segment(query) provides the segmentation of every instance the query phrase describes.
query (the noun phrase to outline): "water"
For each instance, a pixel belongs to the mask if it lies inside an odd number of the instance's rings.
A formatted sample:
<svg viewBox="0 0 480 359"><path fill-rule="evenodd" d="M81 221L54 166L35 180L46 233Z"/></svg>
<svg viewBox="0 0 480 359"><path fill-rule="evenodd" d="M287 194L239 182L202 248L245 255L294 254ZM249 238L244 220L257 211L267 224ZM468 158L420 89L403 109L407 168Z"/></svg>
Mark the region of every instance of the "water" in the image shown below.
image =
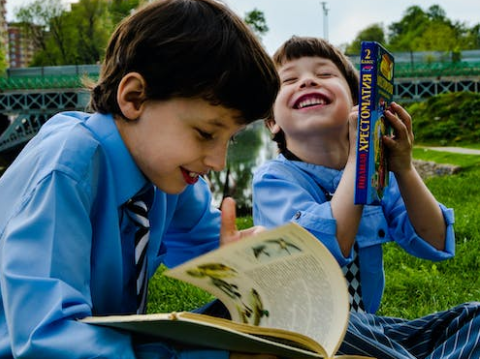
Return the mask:
<svg viewBox="0 0 480 359"><path fill-rule="evenodd" d="M276 156L277 150L276 143L271 140L270 133L265 127L262 121L258 121L249 126L236 137L235 143L231 144L229 148L226 169L220 172L213 172L209 174L208 178L213 195L215 205L219 206L222 199L226 196L231 196L237 201L237 215L247 215L251 213L252 199L251 183L252 179L252 174L259 165Z"/></svg>

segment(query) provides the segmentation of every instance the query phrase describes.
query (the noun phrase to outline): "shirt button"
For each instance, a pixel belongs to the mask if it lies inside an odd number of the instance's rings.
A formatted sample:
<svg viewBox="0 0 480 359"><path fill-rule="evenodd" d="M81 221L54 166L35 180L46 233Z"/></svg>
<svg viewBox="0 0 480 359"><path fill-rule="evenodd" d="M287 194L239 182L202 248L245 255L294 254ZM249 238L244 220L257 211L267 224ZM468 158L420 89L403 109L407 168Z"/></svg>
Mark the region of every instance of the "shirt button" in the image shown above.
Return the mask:
<svg viewBox="0 0 480 359"><path fill-rule="evenodd" d="M295 213L294 218L295 219L299 219L301 216L301 212L299 211Z"/></svg>
<svg viewBox="0 0 480 359"><path fill-rule="evenodd" d="M385 231L382 229L381 228L378 232L378 236L381 238L384 238L385 236Z"/></svg>

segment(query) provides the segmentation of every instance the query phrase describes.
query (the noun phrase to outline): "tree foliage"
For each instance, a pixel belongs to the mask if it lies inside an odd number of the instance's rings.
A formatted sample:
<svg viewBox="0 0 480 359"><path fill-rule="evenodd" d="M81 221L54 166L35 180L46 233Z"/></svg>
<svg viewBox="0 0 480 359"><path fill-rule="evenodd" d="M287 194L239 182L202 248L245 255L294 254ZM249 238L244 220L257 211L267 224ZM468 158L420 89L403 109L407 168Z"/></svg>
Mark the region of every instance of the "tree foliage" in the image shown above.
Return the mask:
<svg viewBox="0 0 480 359"><path fill-rule="evenodd" d="M246 13L244 18L245 22L249 25L255 34L260 38L268 32L269 30L265 17L263 12L255 8L255 9L251 11Z"/></svg>
<svg viewBox="0 0 480 359"><path fill-rule="evenodd" d="M32 41L34 46L44 59L44 61L54 64L56 60L55 57L62 52L61 48L64 46L63 42L58 44L58 51L53 52L48 50L49 46L50 36L47 36L49 32L55 33L61 31L61 29L56 29L56 26L61 26L61 20L56 20L61 18L66 9L65 6L61 0L35 0L27 5L18 9L16 13L16 17L22 25L25 36Z"/></svg>
<svg viewBox="0 0 480 359"><path fill-rule="evenodd" d="M385 34L383 26L380 22L376 24L373 24L364 29L365 30L360 31L356 38L351 44L347 46L345 52L350 55L358 55L361 50L361 41L376 41L380 43L385 44Z"/></svg>
<svg viewBox="0 0 480 359"><path fill-rule="evenodd" d="M71 11L66 6L64 0L34 0L17 9L14 14L17 21L21 24L27 38L31 39L36 50L31 66L71 65L78 64L94 64L102 61L105 49L109 38L115 26L125 17L131 14L137 8L145 4L149 0L81 0L71 5ZM266 34L269 29L266 23L264 13L257 8L245 14L245 20L259 38Z"/></svg>
<svg viewBox="0 0 480 359"><path fill-rule="evenodd" d="M71 5L71 11L66 7L63 0L35 0L17 9L14 17L21 23L27 37L31 39L36 49L33 61L30 65L36 66L84 64L95 64L102 60L106 45L116 23L138 6L142 0L116 0L112 1L100 0L81 0Z"/></svg>
<svg viewBox="0 0 480 359"><path fill-rule="evenodd" d="M358 54L361 41L368 40L372 40L381 42L394 52L433 51L456 52L463 50L476 49L480 48L480 23L468 28L464 23L450 20L442 7L438 5L432 5L426 11L416 4L407 8L403 15L402 19L389 25L387 33L383 33L384 41L381 41L383 27L378 24L374 24L359 32L354 41L347 46L347 53L352 54Z"/></svg>
<svg viewBox="0 0 480 359"><path fill-rule="evenodd" d="M414 119L413 124L413 128L416 143L434 143L446 146L454 146L463 143L471 144L480 142L480 123L478 120L480 117L480 94L466 91L440 94L433 96L426 101L409 105L408 110Z"/></svg>
<svg viewBox="0 0 480 359"><path fill-rule="evenodd" d="M6 57L5 51L2 47L0 50L0 76L2 76L4 75L6 70L8 67L8 63ZM0 127L0 134L2 132ZM0 123L1 125L1 121L0 119Z"/></svg>

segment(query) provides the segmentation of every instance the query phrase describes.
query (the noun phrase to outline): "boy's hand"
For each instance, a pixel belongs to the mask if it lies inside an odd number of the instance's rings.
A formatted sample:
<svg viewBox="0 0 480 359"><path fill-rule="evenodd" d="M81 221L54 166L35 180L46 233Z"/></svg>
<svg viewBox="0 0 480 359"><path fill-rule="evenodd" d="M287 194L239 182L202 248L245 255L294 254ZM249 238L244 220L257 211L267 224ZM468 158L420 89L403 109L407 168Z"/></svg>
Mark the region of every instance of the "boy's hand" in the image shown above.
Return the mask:
<svg viewBox="0 0 480 359"><path fill-rule="evenodd" d="M252 227L244 230L238 231L236 224L236 204L233 198L228 197L223 200L221 207L221 221L220 242L220 246L236 241L248 236L253 235L262 231L266 228L259 226Z"/></svg>
<svg viewBox="0 0 480 359"><path fill-rule="evenodd" d="M394 136L384 136L383 141L388 150L388 156L389 170L395 173L399 173L403 171L411 169L413 165L412 158L412 153L414 138L412 127L412 121L411 117L403 107L396 103L392 102L388 109L385 112L385 116L390 123L394 130Z"/></svg>

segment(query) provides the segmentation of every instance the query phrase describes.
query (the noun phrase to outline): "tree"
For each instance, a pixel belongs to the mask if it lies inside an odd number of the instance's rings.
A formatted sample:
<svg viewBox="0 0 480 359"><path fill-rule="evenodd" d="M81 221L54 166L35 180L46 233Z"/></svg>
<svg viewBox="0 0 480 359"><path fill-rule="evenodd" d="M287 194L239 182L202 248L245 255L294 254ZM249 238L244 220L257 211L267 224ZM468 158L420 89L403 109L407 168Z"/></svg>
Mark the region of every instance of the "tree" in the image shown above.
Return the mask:
<svg viewBox="0 0 480 359"><path fill-rule="evenodd" d="M480 23L478 23L470 29L467 29L466 34L466 41L469 46L467 49L479 49L480 47Z"/></svg>
<svg viewBox="0 0 480 359"><path fill-rule="evenodd" d="M52 53L47 49L48 45L49 32L51 29L53 19L56 18L61 17L65 10L65 4L60 0L36 0L16 10L15 17L18 19L27 38L31 39L35 49L42 53L43 60L54 64L58 61L54 58L59 54ZM53 22L53 27L60 25L59 23ZM58 53L63 52L59 49ZM58 31L61 29L57 29L53 31ZM63 43L59 45L62 47Z"/></svg>
<svg viewBox="0 0 480 359"><path fill-rule="evenodd" d="M110 4L110 8L109 8L112 18L113 24L119 23L122 19L131 14L131 12L139 6L145 3L148 0L113 0Z"/></svg>
<svg viewBox="0 0 480 359"><path fill-rule="evenodd" d="M109 10L109 2L105 0L81 0L77 3L72 4L72 10L68 12L63 0L35 0L17 10L16 16L22 24L27 36L31 38L37 50L31 65L38 66L84 64L94 64L102 60L103 53L113 28L113 24Z"/></svg>
<svg viewBox="0 0 480 359"><path fill-rule="evenodd" d="M446 53L459 54L461 50L476 49L480 48L480 23L469 29L464 23L458 21L454 22L448 18L446 12L438 5L432 5L426 11L419 6L415 5L407 8L401 20L393 23L387 27L389 33L384 33L382 24L375 24L371 25L360 32L352 43L347 45L345 53L354 55L359 53L361 40L371 40L378 41L386 45L390 51L397 52L432 51L442 51Z"/></svg>
<svg viewBox="0 0 480 359"><path fill-rule="evenodd" d="M260 38L268 32L269 30L268 26L267 26L265 17L263 12L255 8L255 9L251 11L246 13L244 18L245 22L249 25L256 35Z"/></svg>
<svg viewBox="0 0 480 359"><path fill-rule="evenodd" d="M370 26L359 32L355 39L351 44L346 47L345 53L349 55L356 55L360 54L361 48L361 41L376 41L385 45L386 44L384 31L383 24L377 23Z"/></svg>
<svg viewBox="0 0 480 359"><path fill-rule="evenodd" d="M81 0L74 5L68 17L71 22L69 25L77 28L74 41L77 51L75 55L74 63L89 64L98 63L103 57L105 48L113 28L110 14L105 0Z"/></svg>
<svg viewBox="0 0 480 359"><path fill-rule="evenodd" d="M418 6L412 6L407 9L403 18L398 22L389 26L389 48L393 51L455 51L461 48L471 48L468 37L468 30L462 23L454 22L447 18L445 11L438 5L431 5L426 12Z"/></svg>
<svg viewBox="0 0 480 359"><path fill-rule="evenodd" d="M7 67L8 69L8 64L6 56L6 53L4 48L1 48L0 51L0 76L2 76L5 74ZM2 131L0 129L0 135Z"/></svg>
<svg viewBox="0 0 480 359"><path fill-rule="evenodd" d="M406 11L402 19L398 22L394 23L389 26L390 33L389 34L389 49L392 51L412 51L416 50L413 44L417 38L419 38L425 30L429 21L428 16L419 6L411 6Z"/></svg>

